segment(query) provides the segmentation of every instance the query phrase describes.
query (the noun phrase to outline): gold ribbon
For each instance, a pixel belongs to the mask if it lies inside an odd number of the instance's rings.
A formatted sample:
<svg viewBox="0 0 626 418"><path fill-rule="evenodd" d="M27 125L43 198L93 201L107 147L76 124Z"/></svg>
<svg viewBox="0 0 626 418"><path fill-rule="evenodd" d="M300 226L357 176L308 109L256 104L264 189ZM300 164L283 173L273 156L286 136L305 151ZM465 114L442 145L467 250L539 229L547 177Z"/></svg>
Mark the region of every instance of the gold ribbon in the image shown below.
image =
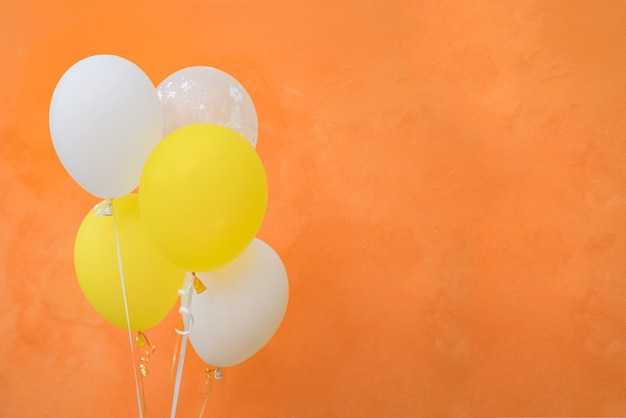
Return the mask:
<svg viewBox="0 0 626 418"><path fill-rule="evenodd" d="M145 351L143 356L141 356L140 361L139 367L141 376L140 381L140 389L141 401L143 409L144 415L147 418L147 407L145 394L144 387L145 384L144 379L150 372L149 367L149 362L151 355L155 353L156 349L156 345L150 343L147 336L141 331L138 331L136 338L136 341L138 348L147 347Z"/></svg>
<svg viewBox="0 0 626 418"><path fill-rule="evenodd" d="M141 357L140 360L141 361L139 366L141 373L142 377L148 376L149 372L148 364L151 356L156 350L156 345L151 345L146 335L142 331L138 331L136 339L137 344L139 348L143 347L147 345L150 348L144 352L144 356Z"/></svg>
<svg viewBox="0 0 626 418"><path fill-rule="evenodd" d="M200 411L199 418L202 418L205 412L209 397L214 381L222 378L222 370L219 368L208 368L208 367L204 369L206 374L205 383L206 389L207 391Z"/></svg>

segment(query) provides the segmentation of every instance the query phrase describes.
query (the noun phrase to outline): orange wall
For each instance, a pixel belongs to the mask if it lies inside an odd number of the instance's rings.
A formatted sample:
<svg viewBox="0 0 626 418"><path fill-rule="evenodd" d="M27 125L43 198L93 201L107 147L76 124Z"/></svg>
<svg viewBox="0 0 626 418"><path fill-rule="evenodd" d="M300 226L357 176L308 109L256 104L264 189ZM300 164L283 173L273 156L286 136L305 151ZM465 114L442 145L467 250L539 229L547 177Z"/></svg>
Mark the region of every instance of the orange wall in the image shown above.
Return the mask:
<svg viewBox="0 0 626 418"><path fill-rule="evenodd" d="M48 103L57 80L73 63L91 54L112 53L132 59L157 83L175 70L192 65L216 66L238 77L256 101L260 124L259 151L269 176L270 203L260 236L282 255L290 276L291 292L287 316L275 338L253 359L227 370L209 398L210 417L407 417L626 416L626 1L341 1L297 2L131 1L54 2L4 1L0 13L0 307L0 417L137 417L127 335L100 319L83 297L73 273L73 237L84 215L96 201L70 179L55 156L47 126ZM147 386L149 417L168 415L168 386L177 314L147 334L159 348L152 360ZM196 417L202 400L203 366L194 353L188 353L180 416Z"/></svg>

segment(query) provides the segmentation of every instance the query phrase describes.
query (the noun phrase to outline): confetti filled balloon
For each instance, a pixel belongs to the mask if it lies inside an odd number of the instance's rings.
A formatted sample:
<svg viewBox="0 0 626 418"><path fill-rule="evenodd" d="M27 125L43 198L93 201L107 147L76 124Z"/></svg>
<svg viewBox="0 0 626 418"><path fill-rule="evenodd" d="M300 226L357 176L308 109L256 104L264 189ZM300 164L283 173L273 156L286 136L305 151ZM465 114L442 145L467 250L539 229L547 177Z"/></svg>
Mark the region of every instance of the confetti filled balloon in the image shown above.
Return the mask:
<svg viewBox="0 0 626 418"><path fill-rule="evenodd" d="M182 69L172 74L162 81L157 88L157 93L163 107L164 119L164 135L168 134L179 128L196 123L207 123L221 125L232 129L240 134L255 148L258 135L258 124L256 111L251 98L245 88L233 77L225 72L215 68L203 66L196 66Z"/></svg>

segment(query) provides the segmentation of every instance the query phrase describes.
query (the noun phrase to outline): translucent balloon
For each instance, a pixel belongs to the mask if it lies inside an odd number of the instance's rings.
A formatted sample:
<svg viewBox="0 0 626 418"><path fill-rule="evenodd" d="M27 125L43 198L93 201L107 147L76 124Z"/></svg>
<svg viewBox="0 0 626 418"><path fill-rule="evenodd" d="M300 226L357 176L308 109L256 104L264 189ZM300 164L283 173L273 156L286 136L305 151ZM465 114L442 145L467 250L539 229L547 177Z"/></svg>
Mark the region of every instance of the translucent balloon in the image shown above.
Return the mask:
<svg viewBox="0 0 626 418"><path fill-rule="evenodd" d="M245 138L252 146L256 147L258 132L258 124L256 111L253 102L245 88L234 78L227 73L215 68L203 66L196 66L182 69L172 74L162 81L157 88L157 93L163 107L164 119L164 136L177 129L195 123L208 123L220 125L233 129Z"/></svg>
<svg viewBox="0 0 626 418"><path fill-rule="evenodd" d="M193 319L189 336L192 345L197 354L207 363L222 367L232 366L242 362L258 352L273 336L282 322L287 308L289 288L286 270L277 253L267 243L255 238L249 247L238 257L226 266L209 273L196 273L207 289L199 294L193 294L190 308ZM185 289L193 279L189 273L185 280ZM187 302L186 297L182 302L184 307Z"/></svg>
<svg viewBox="0 0 626 418"><path fill-rule="evenodd" d="M96 55L81 60L66 71L56 86L51 101L49 115L50 131L55 150L64 167L76 182L87 191L101 198L111 198L125 196L137 187L143 166L150 153L163 136L163 116L162 109L153 84L146 74L135 64L121 57L112 55Z"/></svg>

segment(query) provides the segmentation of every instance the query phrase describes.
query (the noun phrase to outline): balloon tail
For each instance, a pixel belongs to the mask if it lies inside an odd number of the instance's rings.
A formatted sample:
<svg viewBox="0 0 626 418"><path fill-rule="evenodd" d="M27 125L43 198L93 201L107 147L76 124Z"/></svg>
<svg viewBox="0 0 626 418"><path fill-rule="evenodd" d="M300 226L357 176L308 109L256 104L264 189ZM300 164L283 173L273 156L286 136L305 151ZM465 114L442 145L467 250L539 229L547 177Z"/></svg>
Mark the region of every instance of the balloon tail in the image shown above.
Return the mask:
<svg viewBox="0 0 626 418"><path fill-rule="evenodd" d="M122 264L121 252L118 227L117 220L111 199L107 199L101 205L103 206L97 205L94 209L98 215L105 216L113 216L117 256L119 273L125 312L131 356L133 364L133 369L139 415L140 418L144 417L142 404L145 404L145 396L143 396L143 384L141 390L137 372L137 365L135 359L135 354L130 321L127 296Z"/></svg>
<svg viewBox="0 0 626 418"><path fill-rule="evenodd" d="M108 198L110 199L106 199L102 202L94 206L93 210L96 215L101 216L112 216L113 214L113 210L112 199Z"/></svg>
<svg viewBox="0 0 626 418"><path fill-rule="evenodd" d="M203 282L197 277L195 272L192 272L193 278L193 286L197 294L201 294L202 293L207 289Z"/></svg>

